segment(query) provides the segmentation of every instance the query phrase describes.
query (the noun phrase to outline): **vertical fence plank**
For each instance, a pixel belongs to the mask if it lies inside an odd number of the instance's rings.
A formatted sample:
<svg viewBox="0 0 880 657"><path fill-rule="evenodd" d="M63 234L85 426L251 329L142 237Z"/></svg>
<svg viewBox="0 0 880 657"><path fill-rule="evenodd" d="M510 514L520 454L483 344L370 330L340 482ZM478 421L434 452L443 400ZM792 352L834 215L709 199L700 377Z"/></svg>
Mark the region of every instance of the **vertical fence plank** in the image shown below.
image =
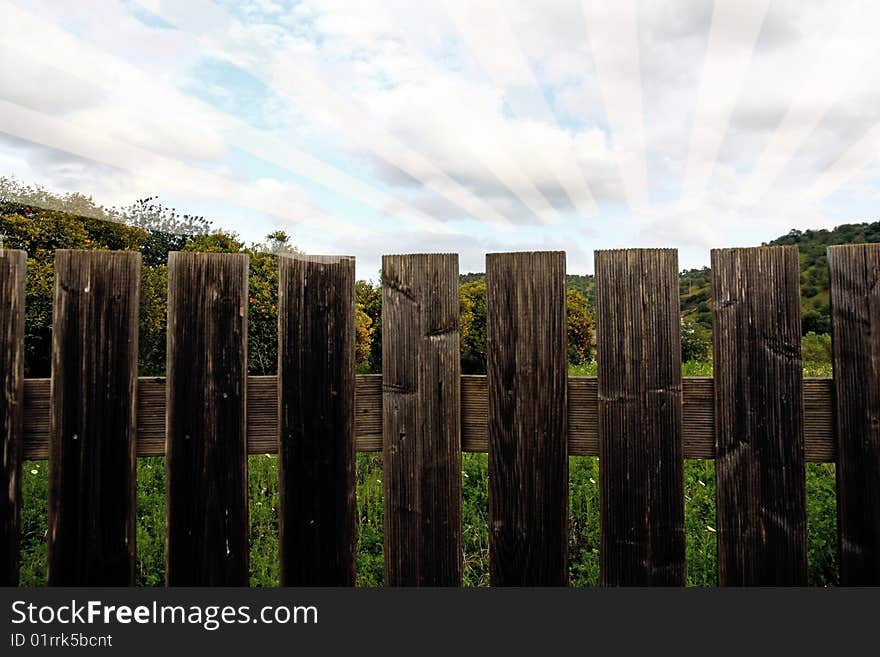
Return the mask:
<svg viewBox="0 0 880 657"><path fill-rule="evenodd" d="M799 269L798 247L764 247L712 250L716 448L718 569L719 585L801 585L806 583L806 512Z"/></svg>
<svg viewBox="0 0 880 657"><path fill-rule="evenodd" d="M563 586L567 584L568 506L567 385L567 338L564 252L492 253L486 256L487 288L487 333L489 437L490 566L492 586Z"/></svg>
<svg viewBox="0 0 880 657"><path fill-rule="evenodd" d="M685 585L685 563L680 318L677 252L672 249L633 249L595 252L597 308L597 340L601 508L601 582L607 586Z"/></svg>
<svg viewBox="0 0 880 657"><path fill-rule="evenodd" d="M24 354L24 321L26 253L18 250L0 249L0 363L0 439L2 443L2 462L0 466L0 560L0 586L13 586L18 585L20 510L20 479L23 442Z"/></svg>
<svg viewBox="0 0 880 657"><path fill-rule="evenodd" d="M355 580L356 499L355 494L355 302L354 298L355 260L350 257L316 256L282 256L279 260L279 358L278 375L280 436L279 449L279 505L281 582L285 586L354 586Z"/></svg>
<svg viewBox="0 0 880 657"><path fill-rule="evenodd" d="M136 412L140 254L135 252L57 250L55 257L49 462L48 584L53 585L134 585L135 560Z"/></svg>
<svg viewBox="0 0 880 657"><path fill-rule="evenodd" d="M452 254L384 255L382 276L383 284L382 336L383 350L383 445L385 512L385 584L391 586L459 586L461 582L461 480L458 255Z"/></svg>
<svg viewBox="0 0 880 657"><path fill-rule="evenodd" d="M880 243L829 247L828 261L831 283L831 303L833 338L833 355L837 432L837 498L841 585L880 585Z"/></svg>
<svg viewBox="0 0 880 657"><path fill-rule="evenodd" d="M213 254L172 252L168 259L168 297L166 413L167 525L166 579L169 585L182 586L207 585L247 586L249 579L246 436L247 318L248 306L248 256L243 254Z"/></svg>

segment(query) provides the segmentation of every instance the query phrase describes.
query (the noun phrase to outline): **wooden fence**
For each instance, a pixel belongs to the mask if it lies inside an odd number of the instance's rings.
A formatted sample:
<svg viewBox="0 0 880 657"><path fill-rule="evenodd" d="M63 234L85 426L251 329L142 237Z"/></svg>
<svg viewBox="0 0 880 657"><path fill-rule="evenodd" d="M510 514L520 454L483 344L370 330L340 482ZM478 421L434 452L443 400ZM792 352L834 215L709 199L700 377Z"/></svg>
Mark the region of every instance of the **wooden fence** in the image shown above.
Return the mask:
<svg viewBox="0 0 880 657"><path fill-rule="evenodd" d="M0 584L17 583L21 459L49 459L48 582L53 585L130 585L134 581L136 456L167 456L167 582L171 585L248 585L247 453L279 453L280 572L282 585L353 585L355 581L355 451L383 451L386 583L393 585L461 585L461 451L489 452L490 579L494 586L567 584L568 455L599 455L601 478L601 580L604 585L684 585L685 577L683 459L716 459L718 568L720 585L806 584L805 460L836 462L841 581L846 585L880 584L880 244L829 247L834 379L803 379L800 337L799 257L796 246L713 250L714 378L681 378L677 251L619 250L596 252L598 378L568 377L564 252L490 254L487 258L487 376L460 375L458 261L454 254L400 255L383 257L382 375L354 375L354 259L346 257L282 256L279 260L278 376L247 377L247 255L172 253L169 258L167 377L137 378L139 253L59 250L56 254L51 380L23 379L26 255L19 251L0 251L0 435L4 444L0 477Z"/></svg>

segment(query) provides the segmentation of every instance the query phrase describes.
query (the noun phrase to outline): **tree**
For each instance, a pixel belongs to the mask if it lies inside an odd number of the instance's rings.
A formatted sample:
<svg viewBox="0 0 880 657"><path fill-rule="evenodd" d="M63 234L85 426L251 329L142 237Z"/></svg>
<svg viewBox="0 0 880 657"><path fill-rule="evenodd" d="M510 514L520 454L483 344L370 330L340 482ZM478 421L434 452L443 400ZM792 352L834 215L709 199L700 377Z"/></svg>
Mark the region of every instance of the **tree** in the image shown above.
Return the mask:
<svg viewBox="0 0 880 657"><path fill-rule="evenodd" d="M90 198L74 194L59 197L39 186L25 186L13 178L0 178L0 234L4 235L4 247L25 250L28 255L26 280L25 321L25 376L36 378L49 377L51 370L52 305L54 293L54 253L56 249L139 249L147 237L147 231L115 222L94 218L110 216L104 209L94 204ZM55 208L74 208L85 214L80 217Z"/></svg>
<svg viewBox="0 0 880 657"><path fill-rule="evenodd" d="M356 303L355 310L355 327L356 339L355 348L356 364L359 371L370 372L370 360L372 336L374 332L373 321L369 315L363 310L363 306L359 303Z"/></svg>
<svg viewBox="0 0 880 657"><path fill-rule="evenodd" d="M381 287L373 285L370 281L358 280L355 285L355 299L357 308L370 320L368 326L365 319L361 317L356 317L356 323L358 358L359 369L366 372L377 373L381 372L382 362L381 327Z"/></svg>
<svg viewBox="0 0 880 657"><path fill-rule="evenodd" d="M681 357L683 362L694 361L704 361L711 360L711 339L702 326L693 321L685 318L681 323Z"/></svg>
<svg viewBox="0 0 880 657"><path fill-rule="evenodd" d="M462 284L460 288L460 326L461 364L462 372L466 374L481 374L486 372L486 300L487 288L484 280Z"/></svg>
<svg viewBox="0 0 880 657"><path fill-rule="evenodd" d="M584 295L574 289L568 289L566 296L568 343L568 363L576 365L583 364L592 361L592 349L594 325L591 310Z"/></svg>
<svg viewBox="0 0 880 657"><path fill-rule="evenodd" d="M203 217L187 214L181 215L174 209L165 207L158 197L154 196L136 200L134 204L112 211L115 217L126 224L147 230L148 234L140 249L144 263L150 266L158 266L167 263L168 253L172 251L183 251L188 241L197 236L211 233L211 222Z"/></svg>
<svg viewBox="0 0 880 657"><path fill-rule="evenodd" d="M102 206L96 205L92 198L78 193L56 194L37 184L27 185L12 177L0 177L0 205L8 204L12 205L57 212L76 217L104 220L110 220L114 219L113 213Z"/></svg>
<svg viewBox="0 0 880 657"><path fill-rule="evenodd" d="M810 331L802 338L802 357L805 362L824 363L831 363L832 359L832 347L831 336L827 334L820 334Z"/></svg>
<svg viewBox="0 0 880 657"><path fill-rule="evenodd" d="M245 253L249 255L248 356L249 373L270 374L277 370L277 323L278 253L297 252L288 235L282 231L270 232L265 242L246 246L235 233L212 229L209 220L165 208L155 196L139 200L127 208L106 210L81 195L56 196L41 187L28 187L11 178L1 178L0 183L0 229L7 248L24 249L28 254L25 351L25 369L27 377L48 377L51 369L51 337L54 276L54 251L59 248L140 250L143 258L139 322L139 372L143 375L162 375L166 369L167 257L171 250L223 253ZM85 214L77 215L53 208L74 208Z"/></svg>
<svg viewBox="0 0 880 657"><path fill-rule="evenodd" d="M276 230L267 235L263 247L266 251L275 255L292 254L300 253L299 249L291 243L291 238L284 230Z"/></svg>

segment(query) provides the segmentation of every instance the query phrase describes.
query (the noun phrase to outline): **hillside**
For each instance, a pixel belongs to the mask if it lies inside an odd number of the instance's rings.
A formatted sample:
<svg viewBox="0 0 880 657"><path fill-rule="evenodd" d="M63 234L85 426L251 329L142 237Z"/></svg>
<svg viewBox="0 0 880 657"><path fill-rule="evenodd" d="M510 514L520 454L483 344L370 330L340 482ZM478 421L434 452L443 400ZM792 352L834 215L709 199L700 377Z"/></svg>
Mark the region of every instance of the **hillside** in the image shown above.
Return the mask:
<svg viewBox="0 0 880 657"><path fill-rule="evenodd" d="M792 230L787 234L761 245L797 245L800 251L802 311L802 323L804 335L810 331L821 334L830 333L830 314L826 249L830 245L880 242L880 221L868 223L844 224L830 230ZM680 277L680 293L682 316L707 332L711 332L711 270L707 267L682 271ZM586 296L592 305L595 300L595 287L592 275L567 275L567 288L577 290ZM462 283L477 280L484 280L485 273L469 273L460 276Z"/></svg>
<svg viewBox="0 0 880 657"><path fill-rule="evenodd" d="M595 301L595 289L594 280L592 275L586 275L568 274L566 277L566 288L575 290L579 292L593 305ZM459 275L460 284L485 280L485 273L468 273Z"/></svg>
<svg viewBox="0 0 880 657"><path fill-rule="evenodd" d="M802 327L804 335L810 331L820 334L828 334L831 330L829 295L829 279L826 250L828 246L853 243L871 243L880 242L880 222L862 223L841 225L831 230L792 230L787 234L762 245L797 245L800 253L802 313ZM683 315L711 331L711 281L709 268L684 271L681 275L681 306Z"/></svg>

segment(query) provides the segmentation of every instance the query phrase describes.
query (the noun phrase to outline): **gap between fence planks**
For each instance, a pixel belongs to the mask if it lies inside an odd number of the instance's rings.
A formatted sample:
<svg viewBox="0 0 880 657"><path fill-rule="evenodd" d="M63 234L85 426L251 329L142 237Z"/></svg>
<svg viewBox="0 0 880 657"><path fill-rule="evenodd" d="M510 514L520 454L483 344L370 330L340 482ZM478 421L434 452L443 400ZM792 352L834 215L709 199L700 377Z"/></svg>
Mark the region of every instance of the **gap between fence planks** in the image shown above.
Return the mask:
<svg viewBox="0 0 880 657"><path fill-rule="evenodd" d="M713 379L700 377L685 377L683 381L683 429L684 457L690 459L713 459L715 454L714 437ZM832 378L804 378L804 404L806 460L810 462L834 462L836 455L833 420ZM249 376L248 381L247 408L247 430L248 454L278 453L277 380L276 376ZM597 381L596 377L568 377L568 451L570 456L598 456ZM138 457L165 456L165 378L145 377L138 380ZM382 450L382 375L357 375L355 432L357 452L377 452ZM31 460L47 459L48 453L49 379L24 379L24 433L23 458ZM461 379L462 436L461 447L463 452L487 452L487 379L481 375L463 375Z"/></svg>

